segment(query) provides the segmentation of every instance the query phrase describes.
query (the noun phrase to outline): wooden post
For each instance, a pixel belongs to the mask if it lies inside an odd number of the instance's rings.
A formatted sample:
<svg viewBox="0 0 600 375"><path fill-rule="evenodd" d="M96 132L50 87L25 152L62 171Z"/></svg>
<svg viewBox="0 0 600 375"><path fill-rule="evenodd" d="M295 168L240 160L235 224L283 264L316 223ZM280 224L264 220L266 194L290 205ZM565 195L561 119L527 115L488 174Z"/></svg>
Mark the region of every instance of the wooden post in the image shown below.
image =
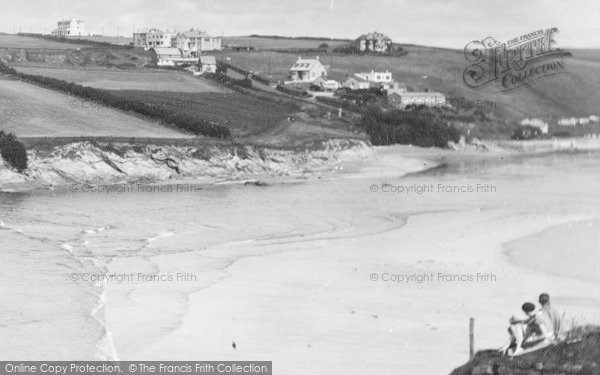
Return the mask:
<svg viewBox="0 0 600 375"><path fill-rule="evenodd" d="M472 317L470 317L469 326L469 359L472 359L474 355L474 325L475 319Z"/></svg>

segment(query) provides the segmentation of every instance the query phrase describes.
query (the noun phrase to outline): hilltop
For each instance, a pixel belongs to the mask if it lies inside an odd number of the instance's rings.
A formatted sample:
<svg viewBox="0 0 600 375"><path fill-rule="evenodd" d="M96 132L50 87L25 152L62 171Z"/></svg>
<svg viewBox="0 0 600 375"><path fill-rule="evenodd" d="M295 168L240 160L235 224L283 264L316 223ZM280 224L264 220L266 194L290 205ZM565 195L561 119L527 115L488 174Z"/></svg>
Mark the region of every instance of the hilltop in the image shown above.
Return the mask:
<svg viewBox="0 0 600 375"><path fill-rule="evenodd" d="M357 72L390 70L396 82L405 82L409 91L438 91L444 94L454 107L460 107L456 117L460 127L472 136L487 139L507 139L516 123L526 118L539 118L550 123L550 133L567 130L576 135L573 129L554 126L557 119L563 117L581 117L600 114L600 50L572 50L573 57L566 60L566 74L537 81L524 88L498 94L493 87L469 88L462 80L463 72L468 63L461 50L395 43L394 47L403 51L395 56L346 54L334 51L352 41L326 38L268 36L253 35L244 37L225 37L224 44L253 46L253 51L241 51L225 50L212 53L219 59L269 79L272 85L287 78L289 70L300 54L304 56L319 55L322 62L328 66L328 77L340 80ZM341 122L327 122L322 119L330 109L312 103L288 98L281 100L274 91L260 94L256 91L235 92L215 86L215 82L202 78L194 78L183 73L147 68L148 53L143 50L108 44L76 44L83 41L72 40L67 43L24 36L5 35L0 38L0 58L21 72L52 77L84 85L113 91L115 95L153 102L170 103L190 99L195 107L182 109L206 120L229 127L241 142L271 143L274 135L290 144L297 144L301 141L336 137L365 139L351 117ZM585 130L597 133L598 125L589 125ZM285 120L292 118L306 120L292 124ZM483 121L474 109L479 109L485 113Z"/></svg>

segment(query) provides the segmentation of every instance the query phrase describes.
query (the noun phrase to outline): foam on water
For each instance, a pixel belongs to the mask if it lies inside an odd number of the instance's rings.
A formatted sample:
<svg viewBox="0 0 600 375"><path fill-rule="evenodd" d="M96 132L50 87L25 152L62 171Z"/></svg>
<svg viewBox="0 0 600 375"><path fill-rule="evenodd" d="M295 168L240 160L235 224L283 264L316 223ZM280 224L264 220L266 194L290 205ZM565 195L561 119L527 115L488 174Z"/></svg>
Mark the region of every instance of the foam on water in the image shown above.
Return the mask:
<svg viewBox="0 0 600 375"><path fill-rule="evenodd" d="M111 229L110 225L105 227L100 227L96 229L87 229L83 231L83 233L88 234L94 234L102 232L106 230Z"/></svg>
<svg viewBox="0 0 600 375"><path fill-rule="evenodd" d="M149 242L153 242L163 238L170 237L174 235L174 232L170 231L171 232L164 232L154 237L147 238L146 241Z"/></svg>
<svg viewBox="0 0 600 375"><path fill-rule="evenodd" d="M71 253L73 253L73 247L67 243L63 243L60 247L70 252Z"/></svg>

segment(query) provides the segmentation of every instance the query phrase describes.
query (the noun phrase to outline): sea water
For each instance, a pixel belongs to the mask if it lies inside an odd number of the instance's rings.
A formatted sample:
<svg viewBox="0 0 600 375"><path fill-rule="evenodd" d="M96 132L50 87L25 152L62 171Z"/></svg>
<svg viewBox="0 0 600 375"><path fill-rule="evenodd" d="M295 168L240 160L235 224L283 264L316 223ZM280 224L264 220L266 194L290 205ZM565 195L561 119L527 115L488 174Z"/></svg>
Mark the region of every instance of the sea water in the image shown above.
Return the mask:
<svg viewBox="0 0 600 375"><path fill-rule="evenodd" d="M164 192L159 189L122 192L73 192L68 188L18 193L0 193L0 296L0 359L29 359L128 360L144 347L167 337L184 323L192 296L229 277L228 267L242 259L289 251L310 243L324 251L335 241L357 238L401 231L409 218L422 213L452 215L467 211L494 210L516 214L532 214L559 217L579 216L600 217L600 175L597 171L600 155L593 153L551 155L448 163L426 172L403 176L389 162L397 156L393 148L378 150L387 160L383 169L377 160L355 171L261 186L237 184L200 186L181 192ZM423 186L431 189L406 189L400 194L389 186ZM534 232L526 245L535 248ZM164 357L176 357L176 353L163 353ZM291 311L290 315L301 315L307 312ZM547 272L561 272L555 266ZM398 156L398 165L407 162ZM578 277L569 270L568 277ZM261 293L258 288L247 293Z"/></svg>

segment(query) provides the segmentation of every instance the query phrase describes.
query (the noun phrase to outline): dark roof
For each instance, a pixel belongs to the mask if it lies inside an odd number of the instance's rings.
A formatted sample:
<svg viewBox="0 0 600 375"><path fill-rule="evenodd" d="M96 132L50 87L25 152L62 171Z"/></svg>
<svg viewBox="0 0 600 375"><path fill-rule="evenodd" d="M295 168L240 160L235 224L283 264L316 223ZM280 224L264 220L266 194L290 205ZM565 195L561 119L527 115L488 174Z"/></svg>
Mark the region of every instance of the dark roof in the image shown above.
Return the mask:
<svg viewBox="0 0 600 375"><path fill-rule="evenodd" d="M178 35L181 34L188 38L210 38L211 36L205 32L191 29L193 30L191 30L179 33Z"/></svg>
<svg viewBox="0 0 600 375"><path fill-rule="evenodd" d="M347 77L347 79L343 81L345 82L351 79L353 79L358 82L369 82L369 81L361 77L355 76L349 76L351 77Z"/></svg>
<svg viewBox="0 0 600 375"><path fill-rule="evenodd" d="M360 36L357 40L387 40L391 41L391 38L390 38L386 35L382 33L374 32L369 32L371 33L364 34Z"/></svg>

